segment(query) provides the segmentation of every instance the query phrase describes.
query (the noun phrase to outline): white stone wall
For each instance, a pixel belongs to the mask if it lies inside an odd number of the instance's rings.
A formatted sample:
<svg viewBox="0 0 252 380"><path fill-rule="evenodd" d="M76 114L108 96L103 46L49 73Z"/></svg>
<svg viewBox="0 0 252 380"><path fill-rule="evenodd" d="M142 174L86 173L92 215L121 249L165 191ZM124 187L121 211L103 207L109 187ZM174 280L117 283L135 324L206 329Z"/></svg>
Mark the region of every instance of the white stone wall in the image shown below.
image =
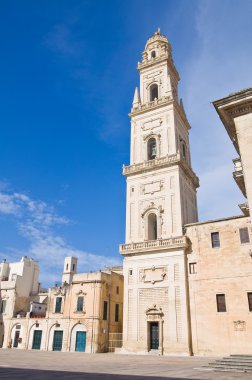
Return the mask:
<svg viewBox="0 0 252 380"><path fill-rule="evenodd" d="M184 258L184 251L175 251L130 257L124 258L124 268L125 288L127 289L124 300L124 349L129 351L145 353L149 351L148 342L148 329L147 327L148 319L146 311L154 306L158 309L162 309L162 319L163 331L162 335L163 345L162 349L164 354L172 353L189 354L187 309ZM131 270L133 275L129 274Z"/></svg>

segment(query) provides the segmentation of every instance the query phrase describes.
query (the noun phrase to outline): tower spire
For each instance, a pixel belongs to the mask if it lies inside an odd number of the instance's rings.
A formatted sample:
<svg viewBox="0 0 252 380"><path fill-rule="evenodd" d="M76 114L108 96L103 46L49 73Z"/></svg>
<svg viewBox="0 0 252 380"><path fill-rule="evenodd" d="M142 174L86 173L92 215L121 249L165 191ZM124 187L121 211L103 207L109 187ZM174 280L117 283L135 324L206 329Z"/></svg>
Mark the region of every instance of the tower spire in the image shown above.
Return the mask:
<svg viewBox="0 0 252 380"><path fill-rule="evenodd" d="M133 101L132 106L134 107L132 108L137 108L141 103L140 95L139 94L138 87L136 87L135 90Z"/></svg>

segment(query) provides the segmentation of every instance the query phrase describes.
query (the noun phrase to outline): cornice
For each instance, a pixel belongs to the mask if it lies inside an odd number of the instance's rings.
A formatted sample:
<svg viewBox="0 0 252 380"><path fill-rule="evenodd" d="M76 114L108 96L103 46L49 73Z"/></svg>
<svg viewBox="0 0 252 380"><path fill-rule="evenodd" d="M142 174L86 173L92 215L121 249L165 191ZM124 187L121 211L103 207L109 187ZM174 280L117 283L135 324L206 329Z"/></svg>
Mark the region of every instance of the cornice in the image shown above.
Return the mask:
<svg viewBox="0 0 252 380"><path fill-rule="evenodd" d="M175 99L170 96L165 96L148 103L140 104L137 108L132 108L131 112L128 114L131 118L142 114L159 108L164 106L173 105L176 110L188 129L188 131L191 127L188 121L184 110L182 105L179 104Z"/></svg>
<svg viewBox="0 0 252 380"><path fill-rule="evenodd" d="M160 107L168 105L173 103L173 100L171 96L166 96L158 99L153 100L155 101L145 103L140 105L136 108L133 108L130 114L128 115L131 117L153 110L154 110Z"/></svg>
<svg viewBox="0 0 252 380"><path fill-rule="evenodd" d="M200 187L199 186L199 179L185 160L181 156L179 152L175 154L166 156L152 160L144 161L144 162L127 166L123 165L123 175L127 176L127 177L132 175L139 174L153 170L157 170L158 169L172 166L177 165L182 169L191 180L196 188Z"/></svg>
<svg viewBox="0 0 252 380"><path fill-rule="evenodd" d="M249 89L242 90L238 92L231 94L227 97L214 101L213 104L220 118L230 137L230 138L239 154L239 149L234 119L240 116L242 116L252 112L252 88L247 88Z"/></svg>
<svg viewBox="0 0 252 380"><path fill-rule="evenodd" d="M171 73L176 77L177 81L181 80L180 79L178 71L177 71L173 61L171 57L170 58L166 55L168 54L162 54L162 55L153 59L149 60L145 62L138 62L137 68L139 72L144 69L154 66L157 64L164 63L166 63L169 68Z"/></svg>

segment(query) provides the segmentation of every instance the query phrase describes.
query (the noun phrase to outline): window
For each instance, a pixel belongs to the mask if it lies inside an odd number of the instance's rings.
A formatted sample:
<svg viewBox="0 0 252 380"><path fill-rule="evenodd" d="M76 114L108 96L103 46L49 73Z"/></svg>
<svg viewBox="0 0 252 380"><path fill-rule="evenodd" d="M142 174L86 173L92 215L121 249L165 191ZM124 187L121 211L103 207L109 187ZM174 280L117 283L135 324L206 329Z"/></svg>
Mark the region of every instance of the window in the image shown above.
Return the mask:
<svg viewBox="0 0 252 380"><path fill-rule="evenodd" d="M103 320L107 320L107 314L108 306L108 302L106 301L104 301L103 308Z"/></svg>
<svg viewBox="0 0 252 380"><path fill-rule="evenodd" d="M196 270L196 262L192 263L189 263L189 273L192 274L196 274L197 273Z"/></svg>
<svg viewBox="0 0 252 380"><path fill-rule="evenodd" d="M217 307L217 311L220 312L226 312L226 307L225 294L218 294L216 295Z"/></svg>
<svg viewBox="0 0 252 380"><path fill-rule="evenodd" d="M119 304L115 304L115 322L118 322L119 320Z"/></svg>
<svg viewBox="0 0 252 380"><path fill-rule="evenodd" d="M211 233L211 236L212 248L215 248L220 247L220 243L219 232L215 232Z"/></svg>
<svg viewBox="0 0 252 380"><path fill-rule="evenodd" d="M56 297L55 309L55 313L61 313L62 299L62 297Z"/></svg>
<svg viewBox="0 0 252 380"><path fill-rule="evenodd" d="M116 289L116 294L119 294L119 286L117 286Z"/></svg>
<svg viewBox="0 0 252 380"><path fill-rule="evenodd" d="M241 228L239 229L240 239L241 244L251 243L250 242L248 229L246 226L245 228Z"/></svg>
<svg viewBox="0 0 252 380"><path fill-rule="evenodd" d="M1 313L5 313L6 307L7 300L6 302L6 300L2 300L1 305L0 313L1 311Z"/></svg>
<svg viewBox="0 0 252 380"><path fill-rule="evenodd" d="M74 272L75 268L75 264L72 265L72 269Z"/></svg>
<svg viewBox="0 0 252 380"><path fill-rule="evenodd" d="M76 310L79 312L83 311L84 302L84 298L83 296L79 296L77 299L77 305Z"/></svg>
<svg viewBox="0 0 252 380"><path fill-rule="evenodd" d="M182 143L182 151L183 159L187 160L186 159L186 148L184 143Z"/></svg>
<svg viewBox="0 0 252 380"><path fill-rule="evenodd" d="M147 159L150 160L155 159L157 156L157 147L156 140L155 138L151 138L148 140L147 149Z"/></svg>
<svg viewBox="0 0 252 380"><path fill-rule="evenodd" d="M156 214L152 213L148 215L148 240L157 240L157 218Z"/></svg>
<svg viewBox="0 0 252 380"><path fill-rule="evenodd" d="M156 53L157 52L153 51L151 53L151 58L155 58L156 57Z"/></svg>
<svg viewBox="0 0 252 380"><path fill-rule="evenodd" d="M157 84L153 84L152 86L151 84L150 91L150 101L155 101L153 100L158 99L158 86Z"/></svg>
<svg viewBox="0 0 252 380"><path fill-rule="evenodd" d="M131 268L129 271L129 275L132 276L133 272L133 270Z"/></svg>
<svg viewBox="0 0 252 380"><path fill-rule="evenodd" d="M67 263L66 267L66 271L68 271L68 267L69 265Z"/></svg>
<svg viewBox="0 0 252 380"><path fill-rule="evenodd" d="M252 292L248 292L247 294L248 298L249 311L252 312Z"/></svg>

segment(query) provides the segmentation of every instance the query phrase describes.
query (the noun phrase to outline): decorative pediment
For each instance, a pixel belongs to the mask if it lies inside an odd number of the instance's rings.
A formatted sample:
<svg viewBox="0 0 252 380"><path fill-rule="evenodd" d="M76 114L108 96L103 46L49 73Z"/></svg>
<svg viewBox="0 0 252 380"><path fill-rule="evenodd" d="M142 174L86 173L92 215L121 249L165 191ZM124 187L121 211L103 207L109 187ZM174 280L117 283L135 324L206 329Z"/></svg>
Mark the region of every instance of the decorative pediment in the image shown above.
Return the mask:
<svg viewBox="0 0 252 380"><path fill-rule="evenodd" d="M151 132L147 134L143 137L144 142L145 141L146 141L150 139L150 138L154 138L158 140L160 143L160 140L159 140L161 136L160 134L156 134L152 132Z"/></svg>
<svg viewBox="0 0 252 380"><path fill-rule="evenodd" d="M146 310L146 314L147 320L151 321L162 320L163 314L162 308L158 307L157 306L155 303L154 305Z"/></svg>
<svg viewBox="0 0 252 380"><path fill-rule="evenodd" d="M83 296L87 294L88 293L83 292L83 290L80 290L77 292L76 293L77 296L82 295L83 295Z"/></svg>
<svg viewBox="0 0 252 380"><path fill-rule="evenodd" d="M162 309L163 308L158 308L156 304L154 304L154 305L146 310L146 314L148 315L149 314L163 314Z"/></svg>
<svg viewBox="0 0 252 380"><path fill-rule="evenodd" d="M54 288L53 290L53 294L56 296L65 296L66 294L66 288L57 287L59 288Z"/></svg>
<svg viewBox="0 0 252 380"><path fill-rule="evenodd" d="M156 210L160 213L162 213L164 211L162 207L163 206L157 206L153 203L155 202L151 202L150 204L146 206L141 214L142 219L143 218L147 212L152 210Z"/></svg>

